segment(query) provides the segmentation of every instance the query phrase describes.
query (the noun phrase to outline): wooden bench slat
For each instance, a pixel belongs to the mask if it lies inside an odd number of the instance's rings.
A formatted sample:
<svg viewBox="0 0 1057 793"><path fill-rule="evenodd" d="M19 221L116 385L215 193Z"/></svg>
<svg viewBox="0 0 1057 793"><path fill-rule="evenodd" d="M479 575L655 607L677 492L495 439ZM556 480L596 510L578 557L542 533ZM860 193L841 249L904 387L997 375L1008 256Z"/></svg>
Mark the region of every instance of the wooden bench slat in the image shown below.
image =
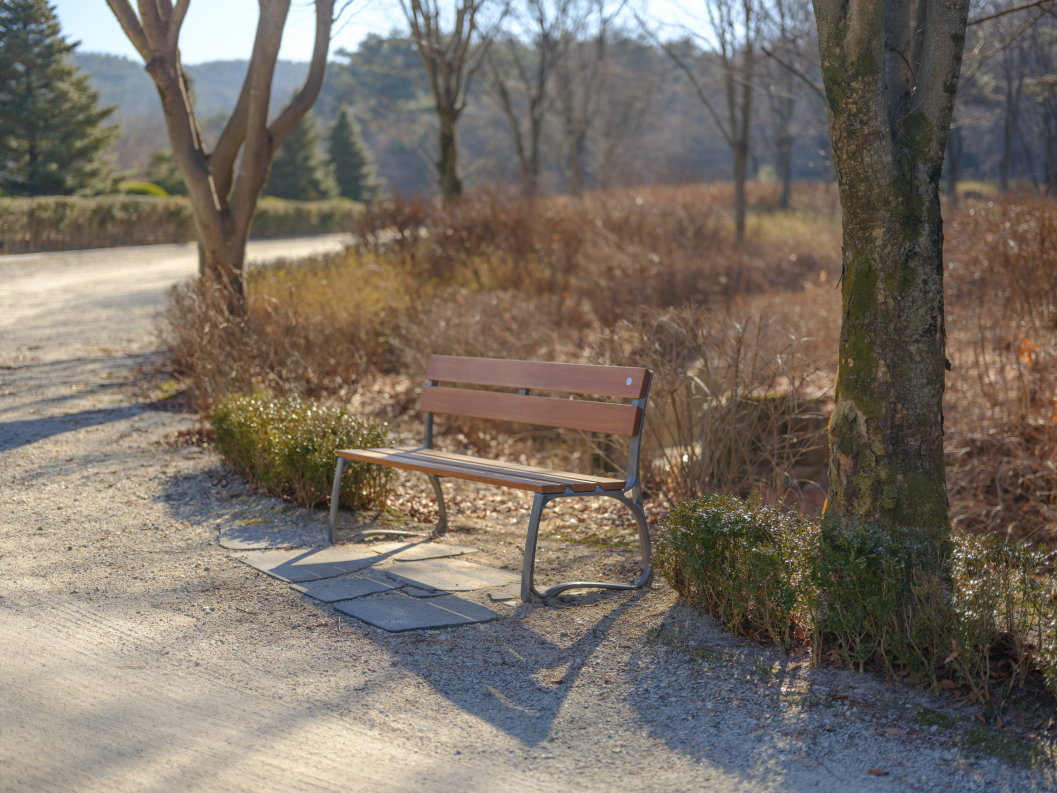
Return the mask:
<svg viewBox="0 0 1057 793"><path fill-rule="evenodd" d="M539 469L512 463L497 463L488 460L458 455L441 458L435 457L430 450L422 450L414 455L420 459L440 459L443 464L456 466L465 471L491 473L498 472L532 480L560 484L564 487L569 487L575 492L592 492L598 485L607 490L622 489L625 482L621 480L599 478L595 481L587 481L575 474L545 469Z"/></svg>
<svg viewBox="0 0 1057 793"><path fill-rule="evenodd" d="M492 460L488 458L481 458L430 449L422 449L414 448L406 451L414 451L419 455L426 457L436 457L443 460L462 461L466 463L479 462L489 467L494 467L515 472L520 471L554 475L565 479L579 481L592 485L602 485L604 489L619 489L607 486L616 483L622 487L625 480L614 476L602 477L585 474L568 472L511 462Z"/></svg>
<svg viewBox="0 0 1057 793"><path fill-rule="evenodd" d="M461 479L534 492L547 494L564 492L566 485L562 483L518 476L505 471L489 471L468 468L451 463L422 458L400 450L380 448L380 449L342 450L337 452L338 456L346 459L383 465L396 468L447 477Z"/></svg>
<svg viewBox="0 0 1057 793"><path fill-rule="evenodd" d="M426 378L434 381L571 393L638 399L645 397L649 372L646 368L604 366L431 355L427 367Z"/></svg>
<svg viewBox="0 0 1057 793"><path fill-rule="evenodd" d="M423 388L419 409L429 412L531 424L559 428L633 436L637 433L642 410L634 405L594 402L442 387Z"/></svg>

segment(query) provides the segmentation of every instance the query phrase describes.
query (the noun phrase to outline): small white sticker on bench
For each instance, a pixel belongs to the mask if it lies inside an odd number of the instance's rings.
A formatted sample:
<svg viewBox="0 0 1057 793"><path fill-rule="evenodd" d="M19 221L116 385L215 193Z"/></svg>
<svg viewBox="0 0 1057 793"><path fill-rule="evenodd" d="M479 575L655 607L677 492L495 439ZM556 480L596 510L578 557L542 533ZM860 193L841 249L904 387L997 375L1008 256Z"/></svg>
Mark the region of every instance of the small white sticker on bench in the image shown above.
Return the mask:
<svg viewBox="0 0 1057 793"><path fill-rule="evenodd" d="M632 379L630 376L628 379L627 377L626 385L629 385L629 387L632 383Z"/></svg>

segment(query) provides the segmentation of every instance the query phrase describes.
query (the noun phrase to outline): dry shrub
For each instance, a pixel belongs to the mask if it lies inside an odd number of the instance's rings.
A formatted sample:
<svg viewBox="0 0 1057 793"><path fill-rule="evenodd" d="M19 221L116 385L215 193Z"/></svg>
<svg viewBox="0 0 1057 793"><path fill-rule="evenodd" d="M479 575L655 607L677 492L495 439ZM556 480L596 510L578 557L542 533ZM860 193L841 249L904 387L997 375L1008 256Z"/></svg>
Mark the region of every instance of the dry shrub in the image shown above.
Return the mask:
<svg viewBox="0 0 1057 793"><path fill-rule="evenodd" d="M173 288L161 324L162 339L172 353L179 372L187 378L200 411L208 413L213 403L227 393L248 393L256 384L280 395L348 399L366 374L380 368L387 350L386 337L395 316L402 312L406 284L392 271L338 254L258 269L247 278L246 314L240 317L227 310L232 301L226 287L209 278L196 278Z"/></svg>
<svg viewBox="0 0 1057 793"><path fill-rule="evenodd" d="M172 287L159 327L162 342L170 350L174 363L175 373L185 378L199 411L207 414L216 400L228 393L248 393L254 386L248 361L250 351L246 322L230 314L231 294L225 285L203 276Z"/></svg>
<svg viewBox="0 0 1057 793"><path fill-rule="evenodd" d="M774 221L782 229L780 243L768 237L739 247L733 243L724 188L656 188L591 195L584 202L563 198L532 202L500 189L479 192L447 207L397 198L375 205L362 219L358 235L362 252L388 256L408 269L417 282L540 295L563 295L563 304L574 306L605 327L631 315L640 306L663 308L688 302L724 303L742 295L800 288L823 273L836 277L839 265L832 251L820 253L808 230L816 223L812 216Z"/></svg>
<svg viewBox="0 0 1057 793"><path fill-rule="evenodd" d="M646 421L646 455L656 476L652 486L674 504L685 498L710 493L746 494L758 491L769 504L797 497L810 469L820 474L825 457L820 442L825 429L818 365L801 337L787 324L752 315L734 315L724 311L689 306L658 311L645 310L602 336L593 359L598 363L645 366L654 372Z"/></svg>
<svg viewBox="0 0 1057 793"><path fill-rule="evenodd" d="M976 532L1000 532L1013 539L1028 539L1037 544L1054 544L1057 538L1057 424L1057 201L1037 196L1014 196L1003 201L965 203L947 222L949 356L953 364L945 407L948 420L948 477L952 516L957 527Z"/></svg>

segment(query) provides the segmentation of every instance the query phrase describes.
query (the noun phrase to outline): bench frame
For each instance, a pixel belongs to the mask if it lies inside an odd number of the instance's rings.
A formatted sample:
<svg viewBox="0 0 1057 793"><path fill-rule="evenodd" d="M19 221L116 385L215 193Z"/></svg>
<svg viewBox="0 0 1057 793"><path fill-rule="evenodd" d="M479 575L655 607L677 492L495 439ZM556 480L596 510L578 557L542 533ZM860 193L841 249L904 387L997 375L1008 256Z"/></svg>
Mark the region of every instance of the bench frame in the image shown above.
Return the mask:
<svg viewBox="0 0 1057 793"><path fill-rule="evenodd" d="M593 491L575 491L570 487L559 493L535 493L529 517L523 564L520 597L525 603L546 601L570 589L634 590L650 586L653 579L651 564L651 541L643 506L640 467L642 437L645 420L645 410L653 375L646 369L646 384L641 398L631 399L629 403L640 411L636 434L629 436L629 456L624 485L618 490L606 490L597 484ZM534 586L534 569L539 529L543 511L550 502L569 497L605 497L617 500L631 511L638 528L640 553L643 571L634 584L610 582L576 581L559 583L541 592ZM329 543L334 544L336 540L341 478L348 459L338 456L332 492L328 537ZM449 527L439 475L427 473L437 498L438 522L428 537L435 539L443 536ZM423 533L391 529L361 531L352 541L359 542L374 536L427 536ZM433 450L434 446L433 429L434 412L425 412L424 445L413 451ZM428 379L425 388L438 387L439 380ZM527 396L530 389L519 388L518 395Z"/></svg>

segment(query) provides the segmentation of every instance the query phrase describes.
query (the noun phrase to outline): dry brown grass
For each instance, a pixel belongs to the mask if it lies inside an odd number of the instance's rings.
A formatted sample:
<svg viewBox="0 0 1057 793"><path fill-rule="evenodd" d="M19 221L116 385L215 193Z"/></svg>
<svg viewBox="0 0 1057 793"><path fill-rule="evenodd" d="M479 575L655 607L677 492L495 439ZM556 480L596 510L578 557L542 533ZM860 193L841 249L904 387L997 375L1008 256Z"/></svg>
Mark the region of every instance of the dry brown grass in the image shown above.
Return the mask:
<svg viewBox="0 0 1057 793"><path fill-rule="evenodd" d="M199 284L179 288L170 304L167 339L205 406L225 391L263 387L278 393L367 406L381 415L414 418L415 389L431 353L562 361L647 361L658 373L650 450L658 472L653 486L675 498L710 488L733 492L758 487L772 500L795 498L811 508L819 506L825 485L824 453L815 450L820 423L790 418L828 411L840 326L840 221L835 190L819 185L797 185L792 211L780 212L773 186L751 186L748 244L733 245L729 184L631 189L588 196L582 203L561 197L529 204L498 190L469 197L453 210L398 198L367 213L358 228L361 244L341 255L260 270L249 280L249 313L244 323L216 322L221 299ZM967 201L946 213L949 357L953 363L946 402L951 510L956 527L1048 544L1057 542L1057 436L1054 421L1057 372L1057 203L1037 197L1013 197L1003 202ZM464 443L573 467L605 466L620 450L594 448L590 440L464 421L451 424ZM740 448L713 433L761 418L759 409L728 421L729 394L740 394L776 409ZM729 355L752 342L754 364L729 381ZM686 382L703 371L711 372L710 390ZM773 441L792 425L796 438Z"/></svg>
<svg viewBox="0 0 1057 793"><path fill-rule="evenodd" d="M1057 545L1057 326L1057 201L1021 194L998 201L968 202L949 214L946 226L947 248L948 356L953 364L945 407L948 435L948 480L952 518L957 528L978 533L995 533L1036 544Z"/></svg>

